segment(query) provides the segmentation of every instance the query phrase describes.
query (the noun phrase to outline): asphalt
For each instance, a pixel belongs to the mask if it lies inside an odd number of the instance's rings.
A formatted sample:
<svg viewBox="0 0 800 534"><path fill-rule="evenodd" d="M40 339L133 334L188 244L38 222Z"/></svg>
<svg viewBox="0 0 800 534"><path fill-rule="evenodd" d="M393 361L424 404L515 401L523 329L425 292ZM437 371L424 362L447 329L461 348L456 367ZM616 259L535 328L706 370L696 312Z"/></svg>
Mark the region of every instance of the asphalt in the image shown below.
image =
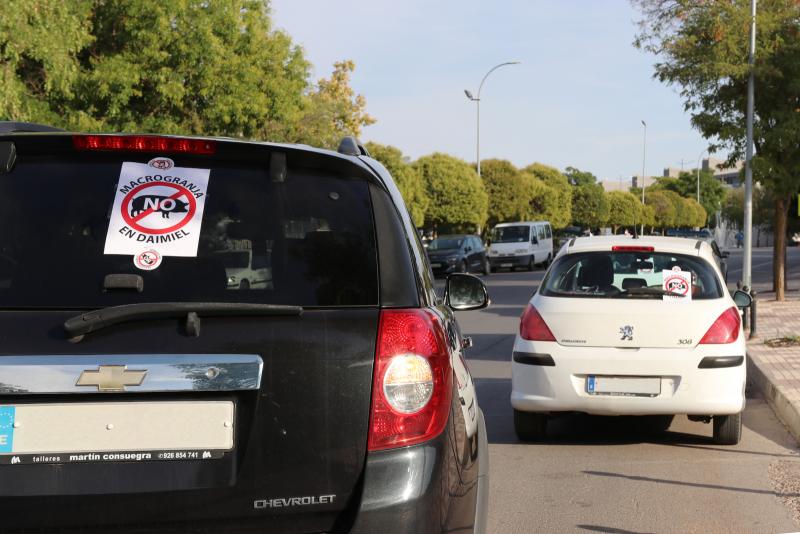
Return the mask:
<svg viewBox="0 0 800 534"><path fill-rule="evenodd" d="M572 415L555 421L545 442L534 444L520 443L515 436L510 403L510 356L519 317L543 272L496 273L485 278L493 304L486 310L458 313L463 333L473 338L474 346L466 355L478 389L479 403L486 417L490 445L491 483L489 533L569 532L792 532L800 530L800 523L793 522L790 503L800 498L800 449L755 388L749 387L742 442L734 447L720 447L711 442L711 426L677 417L667 432L654 432L645 419ZM760 253L754 261L754 282L766 284L771 267ZM736 254L732 255L731 270L738 268Z"/></svg>

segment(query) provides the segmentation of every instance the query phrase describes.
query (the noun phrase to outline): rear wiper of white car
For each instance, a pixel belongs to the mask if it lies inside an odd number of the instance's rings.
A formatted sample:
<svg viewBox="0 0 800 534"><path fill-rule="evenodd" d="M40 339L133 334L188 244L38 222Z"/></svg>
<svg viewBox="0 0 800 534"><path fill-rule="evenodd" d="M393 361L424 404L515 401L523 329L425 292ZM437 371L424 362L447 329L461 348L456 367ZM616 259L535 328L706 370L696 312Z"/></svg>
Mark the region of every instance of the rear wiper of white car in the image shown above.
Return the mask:
<svg viewBox="0 0 800 534"><path fill-rule="evenodd" d="M198 336L200 327L199 316L300 316L303 310L301 306L277 305L254 303L194 302L156 302L154 303L140 303L109 307L84 313L66 320L63 326L71 341L80 341L84 335L119 323L136 320L181 317L186 317L186 327L190 335Z"/></svg>
<svg viewBox="0 0 800 534"><path fill-rule="evenodd" d="M660 288L642 287L636 287L625 290L625 293L632 295L662 296L667 296L684 297L685 295L665 290Z"/></svg>

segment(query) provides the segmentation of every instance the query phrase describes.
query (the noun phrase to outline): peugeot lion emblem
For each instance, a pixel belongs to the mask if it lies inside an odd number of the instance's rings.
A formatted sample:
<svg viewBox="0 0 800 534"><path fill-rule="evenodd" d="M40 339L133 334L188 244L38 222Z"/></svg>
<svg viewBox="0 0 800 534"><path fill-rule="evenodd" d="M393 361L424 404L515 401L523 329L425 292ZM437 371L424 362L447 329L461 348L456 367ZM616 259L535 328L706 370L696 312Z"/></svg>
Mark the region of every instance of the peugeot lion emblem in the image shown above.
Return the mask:
<svg viewBox="0 0 800 534"><path fill-rule="evenodd" d="M620 327L619 332L622 335L621 340L625 341L626 340L633 341L633 326L627 325Z"/></svg>
<svg viewBox="0 0 800 534"><path fill-rule="evenodd" d="M99 392L118 392L125 391L127 386L137 386L141 385L148 370L127 370L127 366L123 365L100 365L97 370L84 370L78 379L76 386L95 386Z"/></svg>

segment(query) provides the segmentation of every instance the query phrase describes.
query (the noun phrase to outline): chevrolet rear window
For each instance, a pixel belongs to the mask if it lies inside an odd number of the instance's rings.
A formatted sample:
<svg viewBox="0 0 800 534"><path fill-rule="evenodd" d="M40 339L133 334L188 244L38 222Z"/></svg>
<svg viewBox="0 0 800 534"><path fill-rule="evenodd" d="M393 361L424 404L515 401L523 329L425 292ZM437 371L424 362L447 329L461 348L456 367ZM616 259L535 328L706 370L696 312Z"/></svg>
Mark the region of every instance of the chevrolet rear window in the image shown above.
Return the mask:
<svg viewBox="0 0 800 534"><path fill-rule="evenodd" d="M147 173L132 174L134 186L121 179L123 162L146 164L152 158L138 154L91 154L20 157L12 173L0 175L0 307L94 308L131 303L166 301L246 302L314 306L370 306L378 304L378 281L375 240L368 184L362 179L316 168L289 168L284 181L271 181L265 162L253 163L187 156L175 157L175 166L198 169L208 178L205 191L182 179L162 188L156 187L144 177L170 174L155 168ZM110 274L139 275L143 281L142 290L105 287L105 277ZM191 237L194 241L181 249L168 242ZM107 253L110 236L117 249L125 253ZM145 253L138 265L133 262L139 247ZM145 236L149 226L165 231ZM115 227L114 220L132 221ZM190 216L201 218L184 224Z"/></svg>

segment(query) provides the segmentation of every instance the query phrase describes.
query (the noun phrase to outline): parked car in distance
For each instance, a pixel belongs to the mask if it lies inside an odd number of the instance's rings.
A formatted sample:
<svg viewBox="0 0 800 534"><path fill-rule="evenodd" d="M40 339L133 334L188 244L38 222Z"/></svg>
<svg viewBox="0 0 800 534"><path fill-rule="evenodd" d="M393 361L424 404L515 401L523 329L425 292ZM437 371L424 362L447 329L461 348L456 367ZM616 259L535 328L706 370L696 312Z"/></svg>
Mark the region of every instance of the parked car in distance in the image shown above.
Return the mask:
<svg viewBox="0 0 800 534"><path fill-rule="evenodd" d="M434 275L440 276L456 272L464 273L471 272L479 272L487 276L492 272L483 243L479 236L473 235L443 235L429 242L426 248L427 255Z"/></svg>
<svg viewBox="0 0 800 534"><path fill-rule="evenodd" d="M550 223L546 221L527 221L525 222L514 222L498 224L492 229L489 250L489 262L492 269L497 270L502 268L513 269L520 267L532 271L536 265L548 266L554 255L553 235Z"/></svg>
<svg viewBox="0 0 800 534"><path fill-rule="evenodd" d="M751 305L749 294L738 291L732 297L725 287L710 245L680 238L604 236L575 239L562 248L522 316L512 355L512 403L516 433L523 440L539 440L545 435L548 418L563 412L580 412L599 415L656 415L666 429L675 414L687 414L690 419L713 423L713 439L720 444L737 444L741 434L741 415L745 405L745 344L739 308Z"/></svg>
<svg viewBox="0 0 800 534"><path fill-rule="evenodd" d="M354 138L345 138L338 152L304 146L207 137L69 133L40 125L0 122L0 336L4 342L0 361L0 513L3 532L69 533L382 533L485 532L488 501L488 447L485 423L463 352L471 341L462 337L454 312L488 305L486 286L475 275L455 273L447 277L443 294L438 293L416 231L392 176ZM36 212L36 224L20 224L21 217Z"/></svg>

